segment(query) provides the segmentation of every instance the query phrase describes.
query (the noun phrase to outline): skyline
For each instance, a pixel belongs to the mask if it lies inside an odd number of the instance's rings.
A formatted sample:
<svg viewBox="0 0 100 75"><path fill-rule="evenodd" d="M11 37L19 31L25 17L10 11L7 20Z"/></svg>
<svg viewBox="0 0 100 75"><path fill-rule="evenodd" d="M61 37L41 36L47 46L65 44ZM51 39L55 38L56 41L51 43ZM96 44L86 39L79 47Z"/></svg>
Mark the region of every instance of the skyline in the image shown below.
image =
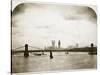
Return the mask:
<svg viewBox="0 0 100 75"><path fill-rule="evenodd" d="M31 45L38 46L43 48L45 46L50 46L51 44L51 40L55 40L56 41L61 40L62 44L62 47L66 47L70 45L74 45L74 44L78 43L80 47L90 45L90 43L94 43L96 46L97 42L97 22L96 24L97 19L96 14L91 8L84 6L65 5L60 5L46 4L28 3L26 3L24 4L19 5L13 10L12 17L12 47L14 48L24 44L27 43Z"/></svg>

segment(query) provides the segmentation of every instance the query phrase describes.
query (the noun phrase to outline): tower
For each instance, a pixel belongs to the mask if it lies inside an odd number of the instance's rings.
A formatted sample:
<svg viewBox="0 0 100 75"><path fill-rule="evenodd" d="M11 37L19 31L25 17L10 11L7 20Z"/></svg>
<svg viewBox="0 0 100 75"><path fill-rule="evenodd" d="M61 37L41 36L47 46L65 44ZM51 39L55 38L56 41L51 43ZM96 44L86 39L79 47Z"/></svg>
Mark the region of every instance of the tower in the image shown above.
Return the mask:
<svg viewBox="0 0 100 75"><path fill-rule="evenodd" d="M61 46L61 43L59 39L58 44L58 48L62 47Z"/></svg>
<svg viewBox="0 0 100 75"><path fill-rule="evenodd" d="M25 47L24 56L27 57L29 56L28 48L28 44L25 44Z"/></svg>
<svg viewBox="0 0 100 75"><path fill-rule="evenodd" d="M55 48L55 40L52 40L52 47Z"/></svg>

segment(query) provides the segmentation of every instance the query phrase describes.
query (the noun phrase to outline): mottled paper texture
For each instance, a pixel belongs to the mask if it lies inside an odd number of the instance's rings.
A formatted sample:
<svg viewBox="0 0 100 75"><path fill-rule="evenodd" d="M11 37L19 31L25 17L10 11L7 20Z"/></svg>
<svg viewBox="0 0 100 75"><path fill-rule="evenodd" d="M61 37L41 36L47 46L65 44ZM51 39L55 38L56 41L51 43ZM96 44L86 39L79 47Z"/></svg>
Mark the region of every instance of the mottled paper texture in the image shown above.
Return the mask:
<svg viewBox="0 0 100 75"><path fill-rule="evenodd" d="M74 5L55 3L27 2L23 2L17 5L18 0L12 0L12 8L11 12L12 16L11 31L12 29L12 51L11 49L12 55L12 66L11 64L12 69L12 73L34 72L38 72L57 71L63 71L79 69L96 69L97 67L97 23L96 6L92 5L94 6L91 5L91 7L82 5Z"/></svg>

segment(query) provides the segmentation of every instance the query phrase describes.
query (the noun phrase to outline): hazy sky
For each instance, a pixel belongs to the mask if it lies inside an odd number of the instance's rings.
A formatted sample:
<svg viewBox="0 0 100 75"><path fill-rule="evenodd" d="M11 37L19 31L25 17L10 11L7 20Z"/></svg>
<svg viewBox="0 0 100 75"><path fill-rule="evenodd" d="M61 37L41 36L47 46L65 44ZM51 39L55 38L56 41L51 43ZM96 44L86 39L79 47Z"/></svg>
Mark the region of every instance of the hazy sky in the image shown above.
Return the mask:
<svg viewBox="0 0 100 75"><path fill-rule="evenodd" d="M55 40L56 42L56 47L57 45L58 40L61 40L61 46L64 47L68 47L70 45L75 45L77 42L81 48L83 46L89 46L91 42L92 43L96 44L97 40L97 22L96 24L97 18L96 13L90 8L85 6L63 5L46 4L28 3L18 5L13 11L12 16L12 47L15 48L21 46L22 46L26 43L28 43L30 45L42 48L45 46L51 46L51 40Z"/></svg>

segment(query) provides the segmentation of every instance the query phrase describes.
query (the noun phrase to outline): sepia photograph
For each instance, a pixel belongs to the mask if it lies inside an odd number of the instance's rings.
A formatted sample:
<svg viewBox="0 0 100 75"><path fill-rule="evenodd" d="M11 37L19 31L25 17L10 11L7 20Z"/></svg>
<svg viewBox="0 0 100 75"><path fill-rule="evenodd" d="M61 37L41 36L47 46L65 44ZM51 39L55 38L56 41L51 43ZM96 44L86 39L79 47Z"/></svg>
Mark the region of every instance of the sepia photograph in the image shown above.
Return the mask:
<svg viewBox="0 0 100 75"><path fill-rule="evenodd" d="M87 69L91 70L93 69L97 69L97 7L94 5L85 5L61 3L57 3L37 2L24 2L24 0L21 0L22 2L18 4L18 0L12 0L11 17L11 73L21 73L34 72L32 73L39 72L53 72L66 71L64 72L71 70L80 70Z"/></svg>

